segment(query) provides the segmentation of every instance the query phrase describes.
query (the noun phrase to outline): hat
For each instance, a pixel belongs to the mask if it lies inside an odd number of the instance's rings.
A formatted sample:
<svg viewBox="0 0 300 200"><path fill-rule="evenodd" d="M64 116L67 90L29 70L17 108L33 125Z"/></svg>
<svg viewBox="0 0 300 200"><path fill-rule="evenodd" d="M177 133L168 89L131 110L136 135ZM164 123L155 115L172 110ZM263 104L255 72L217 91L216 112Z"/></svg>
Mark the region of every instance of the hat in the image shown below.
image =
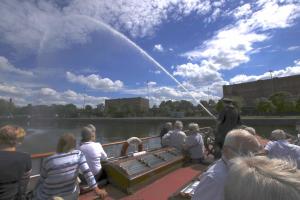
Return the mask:
<svg viewBox="0 0 300 200"><path fill-rule="evenodd" d="M234 101L232 99L228 98L223 98L222 101L226 103L232 103Z"/></svg>

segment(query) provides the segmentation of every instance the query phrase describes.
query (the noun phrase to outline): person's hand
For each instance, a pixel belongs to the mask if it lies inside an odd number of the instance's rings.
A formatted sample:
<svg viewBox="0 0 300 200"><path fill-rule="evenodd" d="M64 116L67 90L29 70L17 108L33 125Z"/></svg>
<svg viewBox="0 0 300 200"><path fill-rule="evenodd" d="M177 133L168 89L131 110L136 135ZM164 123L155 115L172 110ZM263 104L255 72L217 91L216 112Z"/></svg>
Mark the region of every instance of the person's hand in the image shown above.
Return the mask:
<svg viewBox="0 0 300 200"><path fill-rule="evenodd" d="M107 193L105 189L99 189L97 186L94 190L94 191L98 197L99 196L102 200L103 199L107 196Z"/></svg>

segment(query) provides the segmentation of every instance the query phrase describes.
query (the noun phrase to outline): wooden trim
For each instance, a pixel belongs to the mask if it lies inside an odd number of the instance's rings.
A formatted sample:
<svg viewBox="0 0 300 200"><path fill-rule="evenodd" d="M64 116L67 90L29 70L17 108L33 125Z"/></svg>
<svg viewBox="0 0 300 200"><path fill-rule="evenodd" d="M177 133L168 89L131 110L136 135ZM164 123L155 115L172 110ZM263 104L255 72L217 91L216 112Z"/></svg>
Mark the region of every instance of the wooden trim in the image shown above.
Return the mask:
<svg viewBox="0 0 300 200"><path fill-rule="evenodd" d="M31 157L33 159L44 158L52 155L56 152L49 152L45 153L37 154L32 154ZM101 146L105 147L113 145L122 144L127 141L125 140L123 141L114 142L110 143L104 144ZM158 138L161 136L151 136L147 137L141 138L142 141L147 140L154 138Z"/></svg>
<svg viewBox="0 0 300 200"><path fill-rule="evenodd" d="M54 154L56 152L48 152L46 153L36 154L32 154L31 157L33 159L42 158L50 156Z"/></svg>
<svg viewBox="0 0 300 200"><path fill-rule="evenodd" d="M126 142L126 140L121 141L115 142L104 144L101 145L104 147L105 147L113 145L122 144ZM150 136L148 137L140 138L142 141L147 140L158 137L161 137L159 136Z"/></svg>

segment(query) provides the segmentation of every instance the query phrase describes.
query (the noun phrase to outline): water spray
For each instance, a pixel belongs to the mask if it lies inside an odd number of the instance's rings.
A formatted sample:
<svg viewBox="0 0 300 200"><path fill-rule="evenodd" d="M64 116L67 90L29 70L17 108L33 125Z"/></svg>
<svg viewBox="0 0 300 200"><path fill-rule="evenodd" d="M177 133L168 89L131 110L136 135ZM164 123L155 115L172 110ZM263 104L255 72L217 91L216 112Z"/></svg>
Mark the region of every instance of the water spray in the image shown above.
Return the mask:
<svg viewBox="0 0 300 200"><path fill-rule="evenodd" d="M109 30L113 34L124 40L136 49L146 58L150 61L155 64L155 66L161 70L171 78L171 79L177 83L179 87L180 87L191 96L194 101L200 104L200 105L213 119L217 119L216 118L200 101L196 99L194 95L180 82L168 71L159 63L153 58L144 50L139 46L123 34L119 32L107 24L95 19L88 16L82 15L73 15L71 16L82 18L93 22ZM40 47L43 47L43 45L40 45Z"/></svg>

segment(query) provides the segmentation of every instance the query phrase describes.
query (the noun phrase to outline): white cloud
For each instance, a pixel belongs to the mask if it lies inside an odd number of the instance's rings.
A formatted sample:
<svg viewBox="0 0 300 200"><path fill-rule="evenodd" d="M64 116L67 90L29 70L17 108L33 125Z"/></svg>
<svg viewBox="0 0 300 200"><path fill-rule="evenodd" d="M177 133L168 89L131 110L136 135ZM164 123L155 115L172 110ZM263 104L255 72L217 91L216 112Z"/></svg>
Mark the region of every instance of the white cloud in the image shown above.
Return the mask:
<svg viewBox="0 0 300 200"><path fill-rule="evenodd" d="M33 73L31 71L27 71L17 68L10 63L7 58L6 58L2 56L0 56L0 71L5 72L19 74L17 75L33 76Z"/></svg>
<svg viewBox="0 0 300 200"><path fill-rule="evenodd" d="M241 74L237 75L230 79L230 84L236 84L246 82L255 81L265 79L270 79L271 77L271 76L270 72L265 72L264 74L258 75L249 75ZM283 77L287 76L296 75L300 74L300 60L296 60L293 66L290 66L280 70L273 71L271 72L273 77Z"/></svg>
<svg viewBox="0 0 300 200"><path fill-rule="evenodd" d="M300 50L300 46L291 46L287 48L287 51L293 51Z"/></svg>
<svg viewBox="0 0 300 200"><path fill-rule="evenodd" d="M154 46L153 50L159 52L163 52L164 50L163 46L161 44L158 44L154 45Z"/></svg>
<svg viewBox="0 0 300 200"><path fill-rule="evenodd" d="M243 5L239 7L238 7L229 13L232 15L236 18L239 19L243 17L248 17L251 13L252 15L251 5L248 3L247 3Z"/></svg>
<svg viewBox="0 0 300 200"><path fill-rule="evenodd" d="M220 73L217 71L212 69L210 66L206 65L199 66L198 64L186 63L188 64L183 64L176 67L176 69L173 73L174 75L183 77L184 78L188 80L191 85L193 85L197 87L204 85L210 84L214 82L222 81L223 80Z"/></svg>
<svg viewBox="0 0 300 200"><path fill-rule="evenodd" d="M52 104L65 104L72 103L80 107L85 103L85 105L90 105L95 107L97 105L104 102L107 97L98 97L92 96L82 93L78 93L72 90L68 90L61 92L59 92L51 88L41 88L37 93L37 98L36 103L41 104L51 105Z"/></svg>
<svg viewBox="0 0 300 200"><path fill-rule="evenodd" d="M155 84L148 89L147 87L143 87L135 89L128 89L121 91L126 94L149 97L148 96L148 91L151 104L152 105L154 104L159 105L161 101L171 100L175 101L178 100L187 100L197 104L199 103L199 100L207 100L208 95L207 92L207 87L201 89L197 88L190 88L189 92L183 91L182 88L178 87L160 86L156 84ZM219 98L216 94L220 91L216 90L216 89L214 85L210 85L209 97L212 99L217 99ZM190 96L192 95L197 101L197 102ZM223 88L220 86L218 86L218 88Z"/></svg>
<svg viewBox="0 0 300 200"><path fill-rule="evenodd" d="M161 71L159 70L155 70L154 73L157 74L161 74Z"/></svg>
<svg viewBox="0 0 300 200"><path fill-rule="evenodd" d="M20 97L18 96L28 95L32 92L31 91L30 89L26 89L22 87L14 85L3 83L0 82L0 94L4 94L10 96L10 95L12 96L16 96Z"/></svg>
<svg viewBox="0 0 300 200"><path fill-rule="evenodd" d="M132 37L142 37L152 35L161 24L170 17L176 20L193 13L200 15L205 15L213 8L209 0L117 0L112 3L111 0L90 0L86 1L76 0L71 0L62 7L59 2L55 1L45 1L47 0L35 1L2 0L0 3L0 41L7 43L13 46L19 51L23 48L33 50L44 48L61 48L74 43L85 43L90 40L89 33L102 28L95 21L101 21L112 26L116 29L123 32L129 32Z"/></svg>
<svg viewBox="0 0 300 200"><path fill-rule="evenodd" d="M67 80L73 83L78 83L89 87L93 89L101 90L106 91L115 91L119 90L123 88L123 82L119 80L113 81L111 79L107 78L103 78L100 76L96 74L92 74L87 76L81 75L76 75L70 72L66 72L66 74Z"/></svg>
<svg viewBox="0 0 300 200"><path fill-rule="evenodd" d="M273 1L269 1L259 5L259 9L254 12L246 18L245 12L246 8L242 13L245 18L239 19L235 24L226 26L215 34L212 39L205 41L200 47L182 54L185 57L191 60L209 63L211 67L218 70L223 69L231 69L249 61L251 54L256 52L252 44L265 41L271 37L270 33L266 33L267 30L290 27L294 24L295 19L299 16L300 6L296 4L284 4Z"/></svg>
<svg viewBox="0 0 300 200"><path fill-rule="evenodd" d="M151 82L148 82L148 86L152 87L156 85L157 85L157 83L153 81L149 81Z"/></svg>
<svg viewBox="0 0 300 200"><path fill-rule="evenodd" d="M0 98L7 99L12 98L14 103L20 105L35 104L33 105L42 104L50 105L53 104L65 104L72 103L80 107L83 105L84 101L86 105L88 104L94 106L98 104L103 103L105 99L109 99L106 97L101 97L91 96L87 94L83 93L78 93L72 90L68 90L61 92L55 90L55 89L47 87L42 88L30 89L22 87L22 86L3 83L0 83Z"/></svg>

